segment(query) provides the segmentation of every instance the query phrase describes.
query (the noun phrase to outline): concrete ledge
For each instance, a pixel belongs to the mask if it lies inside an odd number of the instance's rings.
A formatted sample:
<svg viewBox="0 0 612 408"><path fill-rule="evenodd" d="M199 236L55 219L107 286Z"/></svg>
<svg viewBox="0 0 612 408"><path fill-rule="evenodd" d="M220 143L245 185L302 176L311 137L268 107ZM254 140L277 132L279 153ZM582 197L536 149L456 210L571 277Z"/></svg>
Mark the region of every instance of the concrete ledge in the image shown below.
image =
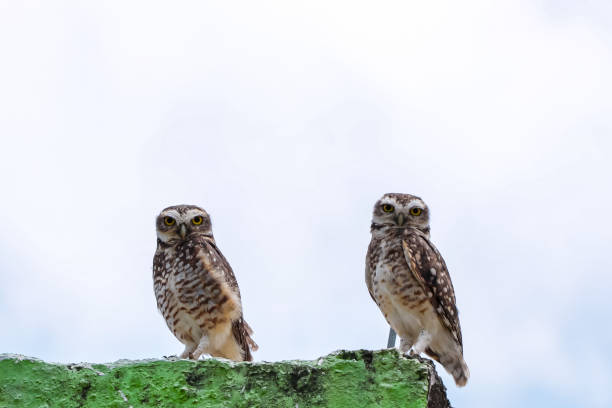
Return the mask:
<svg viewBox="0 0 612 408"><path fill-rule="evenodd" d="M195 361L173 359L128 361L124 360L109 364L54 364L23 356L6 354L0 355L0 407L118 407L292 407L380 407L449 408L444 386L436 373L432 363L428 359L403 357L394 349L374 351L362 350L352 351L339 351L313 361L286 361L271 363L235 363L225 360L211 359Z"/></svg>

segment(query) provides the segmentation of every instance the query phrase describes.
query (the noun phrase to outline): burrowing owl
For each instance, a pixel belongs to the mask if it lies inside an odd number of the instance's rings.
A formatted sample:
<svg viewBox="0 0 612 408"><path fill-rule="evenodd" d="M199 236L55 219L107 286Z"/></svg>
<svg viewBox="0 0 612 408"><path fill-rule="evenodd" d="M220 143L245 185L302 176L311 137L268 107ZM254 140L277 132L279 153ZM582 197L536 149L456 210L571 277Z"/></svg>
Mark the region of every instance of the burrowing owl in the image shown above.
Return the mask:
<svg viewBox="0 0 612 408"><path fill-rule="evenodd" d="M206 211L194 205L180 205L165 208L156 219L157 237L157 248L153 262L153 279L157 305L169 328L177 338L186 346L180 357L197 359L204 353L237 361L252 361L251 349L257 351L257 345L251 338L252 330L243 318L240 294L237 282L231 267L218 248L213 237L210 218Z"/></svg>
<svg viewBox="0 0 612 408"><path fill-rule="evenodd" d="M371 228L372 238L367 252L365 277L368 290L390 325L401 336L400 349L404 354L411 349L416 354L424 352L442 364L453 377L458 386L464 386L469 378L469 371L463 357L462 337L454 291L446 265L442 257L430 240L429 209L420 198L412 195L390 193L383 196L374 206Z"/></svg>

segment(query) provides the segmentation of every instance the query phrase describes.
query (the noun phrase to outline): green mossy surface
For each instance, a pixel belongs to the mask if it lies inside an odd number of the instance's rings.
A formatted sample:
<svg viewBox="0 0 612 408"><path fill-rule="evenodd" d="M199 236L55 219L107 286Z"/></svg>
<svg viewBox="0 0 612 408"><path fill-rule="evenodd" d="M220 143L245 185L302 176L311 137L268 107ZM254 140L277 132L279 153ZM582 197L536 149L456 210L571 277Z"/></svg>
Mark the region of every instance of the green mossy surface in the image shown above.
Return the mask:
<svg viewBox="0 0 612 408"><path fill-rule="evenodd" d="M223 360L209 359L195 362L184 360L121 361L112 364L76 365L49 364L39 360L0 354L0 407L68 407L263 407L351 407L406 407L411 408L426 407L429 384L428 366L416 360L402 357L394 350L373 351L359 350L355 351L340 351L314 361L287 361L272 363L234 363Z"/></svg>

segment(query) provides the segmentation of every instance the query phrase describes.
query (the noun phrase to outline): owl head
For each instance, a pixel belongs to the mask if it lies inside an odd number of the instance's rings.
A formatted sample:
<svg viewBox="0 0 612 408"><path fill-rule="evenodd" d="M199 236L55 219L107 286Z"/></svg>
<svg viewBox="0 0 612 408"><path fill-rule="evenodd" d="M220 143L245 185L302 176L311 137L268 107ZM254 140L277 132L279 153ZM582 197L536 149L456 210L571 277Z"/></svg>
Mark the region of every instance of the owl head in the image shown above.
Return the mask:
<svg viewBox="0 0 612 408"><path fill-rule="evenodd" d="M208 236L212 237L212 233L210 217L206 211L199 207L192 205L178 205L165 208L157 217L156 222L157 236L160 241L167 244L174 244L187 239L195 234Z"/></svg>
<svg viewBox="0 0 612 408"><path fill-rule="evenodd" d="M373 209L372 224L372 230L384 228L403 228L412 227L417 228L427 234L429 234L429 210L427 206L421 198L409 194L391 193L387 193L377 201Z"/></svg>

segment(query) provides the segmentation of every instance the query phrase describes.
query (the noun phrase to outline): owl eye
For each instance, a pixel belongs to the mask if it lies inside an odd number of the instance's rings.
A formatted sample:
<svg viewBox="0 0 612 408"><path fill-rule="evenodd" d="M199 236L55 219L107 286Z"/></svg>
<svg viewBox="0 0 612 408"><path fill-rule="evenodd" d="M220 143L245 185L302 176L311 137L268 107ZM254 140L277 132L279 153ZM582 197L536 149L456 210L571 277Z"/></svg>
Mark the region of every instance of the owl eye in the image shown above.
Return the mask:
<svg viewBox="0 0 612 408"><path fill-rule="evenodd" d="M394 206L389 204L383 204L382 208L384 212L390 213L394 211Z"/></svg>
<svg viewBox="0 0 612 408"><path fill-rule="evenodd" d="M201 216L194 216L191 221L194 225L198 225L202 224L203 221L203 217Z"/></svg>
<svg viewBox="0 0 612 408"><path fill-rule="evenodd" d="M414 207L410 209L410 214L414 216L418 216L422 213L422 209L417 207Z"/></svg>
<svg viewBox="0 0 612 408"><path fill-rule="evenodd" d="M165 217L164 218L164 224L168 226L170 226L174 225L176 221L175 220L174 218L167 216Z"/></svg>

